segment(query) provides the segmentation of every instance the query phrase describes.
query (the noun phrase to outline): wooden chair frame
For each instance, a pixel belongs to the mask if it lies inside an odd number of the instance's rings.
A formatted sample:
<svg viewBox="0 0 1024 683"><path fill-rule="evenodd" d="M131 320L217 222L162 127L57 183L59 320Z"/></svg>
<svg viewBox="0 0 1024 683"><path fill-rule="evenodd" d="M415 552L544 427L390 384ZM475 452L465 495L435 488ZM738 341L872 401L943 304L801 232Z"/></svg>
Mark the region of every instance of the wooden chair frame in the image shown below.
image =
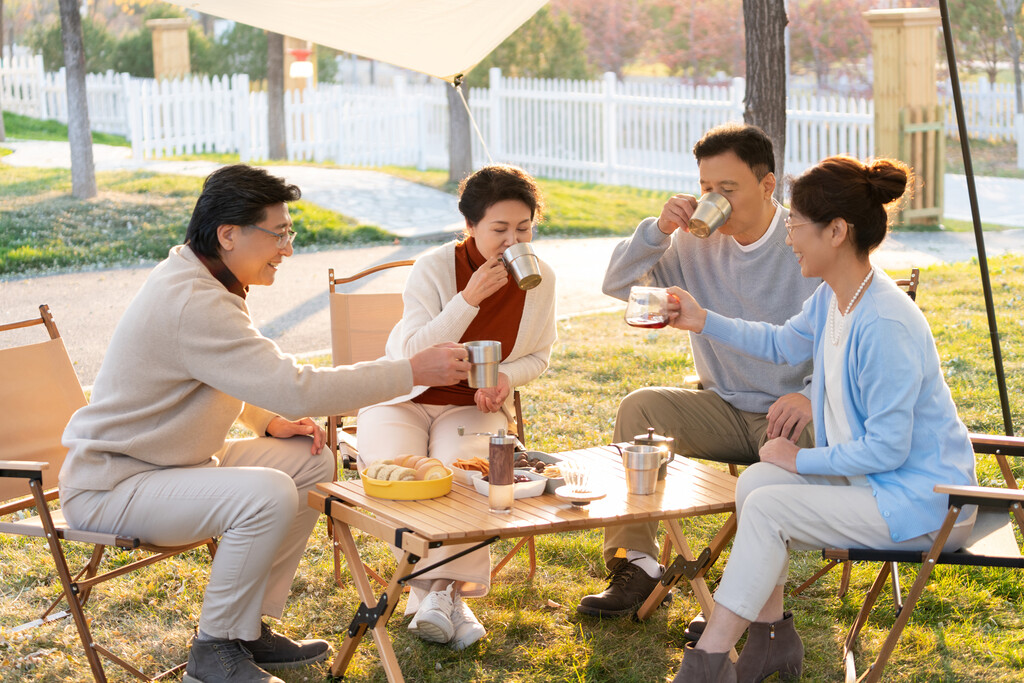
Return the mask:
<svg viewBox="0 0 1024 683"><path fill-rule="evenodd" d="M1024 569L1024 559L1013 533L1013 523L1019 533L1024 533L1024 492L1018 489L1006 457L1024 457L1024 438L971 434L971 440L976 453L994 455L1009 488L938 485L933 490L949 497L948 512L931 548L926 552L862 549L824 549L824 559L843 561L867 561L883 563L845 640L843 650L847 681L880 681L885 666L893 652L904 628L935 567L944 564ZM873 663L861 676L857 677L854 655L855 642L896 562L919 563L921 567L905 601L897 606L897 618ZM964 505L978 505L978 520L966 548L953 552L942 552L943 547Z"/></svg>
<svg viewBox="0 0 1024 683"><path fill-rule="evenodd" d="M391 327L401 319L401 292L392 292L384 294L348 295L355 296L376 297L369 300L390 309L393 319L386 320L382 327L373 327L364 346L358 349L347 348L340 358L335 358L335 364L347 364L367 360L373 360L383 355L383 347ZM345 469L355 470L358 445L355 440L355 425L344 425L344 415L332 415L327 418L327 444L336 459L336 472L338 463ZM337 295L337 286L352 283L371 275L388 269L413 266L415 260L398 260L378 264L347 277L337 277L333 268L328 269L329 295ZM529 569L527 580L532 579L536 570L536 554L533 536L527 536L518 540L516 544L498 563L491 571L491 579L495 578L502 569L523 546L527 546L529 557ZM342 586L341 561L342 550L332 519L328 516L328 532L331 536L334 558L334 574L336 583ZM517 435L521 444L525 444L525 427L523 418L520 391L514 390L513 397ZM385 586L387 582L373 568L363 565L366 572L376 581ZM339 349L333 336L336 329L332 319L332 349ZM367 355L368 347L373 347L373 352Z"/></svg>
<svg viewBox="0 0 1024 683"><path fill-rule="evenodd" d="M51 505L58 503L59 493L56 488L45 490L44 478L53 484L66 452L59 443L29 444L6 438L0 442L0 484L8 491L12 486L11 478L25 480L27 496L0 503L0 519L34 509L35 515L13 521L0 521L0 534L45 538L61 585L61 592L38 618L12 630L18 632L70 616L74 622L95 682L107 681L100 654L141 680L157 680L184 668L184 663L151 677L95 641L84 610L92 589L96 585L200 546L207 546L212 556L216 551L216 541L212 538L175 548L153 546L139 539L104 533L79 531L69 528L59 508L51 510ZM48 306L39 306L40 318L0 325L1 332L43 324L49 334L50 341L36 346L55 345L46 352L60 362L62 367L52 368L53 374L74 372ZM106 546L131 550L139 549L153 554L104 573L99 573ZM93 544L91 557L82 569L72 575L64 551L64 544L72 542ZM86 405L85 397L78 385L76 395L71 397L71 404ZM0 351L0 361L8 354L31 346L25 345ZM67 610L54 612L63 599L67 604ZM16 414L7 413L4 417L13 422L19 419ZM68 413L54 418L70 418Z"/></svg>

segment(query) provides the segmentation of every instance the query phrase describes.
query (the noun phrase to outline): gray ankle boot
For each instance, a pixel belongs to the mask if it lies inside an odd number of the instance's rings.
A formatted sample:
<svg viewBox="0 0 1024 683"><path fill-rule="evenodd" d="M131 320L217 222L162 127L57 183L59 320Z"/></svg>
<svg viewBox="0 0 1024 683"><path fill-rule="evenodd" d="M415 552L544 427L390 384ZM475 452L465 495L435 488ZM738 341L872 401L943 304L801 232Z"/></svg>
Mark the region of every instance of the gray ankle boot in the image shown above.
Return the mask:
<svg viewBox="0 0 1024 683"><path fill-rule="evenodd" d="M272 675L259 667L254 661L251 653L237 640L203 640L193 639L184 676L183 683L285 683L282 679Z"/></svg>
<svg viewBox="0 0 1024 683"><path fill-rule="evenodd" d="M792 612L786 611L782 620L773 623L755 622L750 624L745 645L736 663L737 679L739 683L759 683L774 673L778 672L782 681L795 681L801 676L804 651L804 646L795 628Z"/></svg>
<svg viewBox="0 0 1024 683"><path fill-rule="evenodd" d="M686 643L684 647L684 660L672 683L736 683L737 677L735 667L729 658L729 653L710 653L693 648L693 643Z"/></svg>

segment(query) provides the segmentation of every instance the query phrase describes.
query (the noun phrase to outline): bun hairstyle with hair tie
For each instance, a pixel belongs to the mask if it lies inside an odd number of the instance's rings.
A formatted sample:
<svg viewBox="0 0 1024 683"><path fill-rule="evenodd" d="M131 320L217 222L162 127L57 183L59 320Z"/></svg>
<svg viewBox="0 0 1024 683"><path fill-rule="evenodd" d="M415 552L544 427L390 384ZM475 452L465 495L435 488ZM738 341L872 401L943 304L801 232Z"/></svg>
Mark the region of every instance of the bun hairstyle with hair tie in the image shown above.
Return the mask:
<svg viewBox="0 0 1024 683"><path fill-rule="evenodd" d="M792 183L791 207L819 225L825 225L837 218L842 218L851 226L848 237L859 254L868 254L881 244L887 233L890 213L898 209L902 199L909 199L913 175L909 167L898 159L880 158L866 164L855 158L847 156L833 156L825 159L796 178Z"/></svg>

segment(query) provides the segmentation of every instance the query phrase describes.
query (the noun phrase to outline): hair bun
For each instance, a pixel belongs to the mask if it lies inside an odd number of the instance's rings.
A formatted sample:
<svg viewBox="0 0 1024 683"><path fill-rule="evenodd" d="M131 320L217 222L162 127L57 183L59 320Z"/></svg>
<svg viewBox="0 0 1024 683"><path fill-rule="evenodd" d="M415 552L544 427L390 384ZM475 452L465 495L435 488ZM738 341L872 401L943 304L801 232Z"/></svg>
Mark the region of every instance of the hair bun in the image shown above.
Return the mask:
<svg viewBox="0 0 1024 683"><path fill-rule="evenodd" d="M908 181L911 176L910 169L900 161L893 159L878 159L866 167L866 176L872 195L881 204L885 205L903 196L907 189Z"/></svg>

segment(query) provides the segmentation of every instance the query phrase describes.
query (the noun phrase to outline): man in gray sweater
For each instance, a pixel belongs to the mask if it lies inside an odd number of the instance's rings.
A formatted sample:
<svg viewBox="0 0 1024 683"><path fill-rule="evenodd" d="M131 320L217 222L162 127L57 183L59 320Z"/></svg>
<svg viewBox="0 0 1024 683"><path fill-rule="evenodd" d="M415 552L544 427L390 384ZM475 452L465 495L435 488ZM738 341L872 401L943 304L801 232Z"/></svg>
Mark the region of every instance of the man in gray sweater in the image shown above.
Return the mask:
<svg viewBox="0 0 1024 683"><path fill-rule="evenodd" d="M774 201L775 167L771 139L758 127L728 124L709 130L693 148L700 169L701 193L715 192L726 198L733 209L727 222L704 240L688 233L687 226L698 201L692 195L678 194L668 200L659 217L642 220L633 235L616 246L605 276L603 292L625 301L633 285L664 287L676 285L690 292L702 305L723 315L780 324L795 314L821 281L802 277L800 263L786 243L788 210ZM768 440L782 435L805 447L814 444L807 384L812 370L809 362L799 366L777 365L740 355L696 334L689 337L701 388L651 387L632 391L619 405L613 441L626 442L650 428L673 438L676 453L698 458L739 463L757 463L759 447ZM610 584L604 592L584 597L577 608L580 613L605 617L629 615L650 595L661 576L655 522L618 526L605 529L604 556L610 571Z"/></svg>

